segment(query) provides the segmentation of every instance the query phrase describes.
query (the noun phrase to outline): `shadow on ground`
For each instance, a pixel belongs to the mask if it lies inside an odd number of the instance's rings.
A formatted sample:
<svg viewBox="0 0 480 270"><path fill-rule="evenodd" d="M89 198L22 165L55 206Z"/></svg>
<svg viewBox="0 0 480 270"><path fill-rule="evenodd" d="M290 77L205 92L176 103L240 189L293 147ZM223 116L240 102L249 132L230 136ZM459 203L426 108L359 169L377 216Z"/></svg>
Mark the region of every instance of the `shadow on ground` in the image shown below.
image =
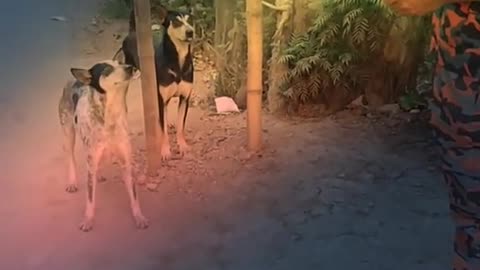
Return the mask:
<svg viewBox="0 0 480 270"><path fill-rule="evenodd" d="M102 205L98 213L98 225L90 240L108 232L128 238L121 241L115 238L116 254L129 250L123 259L139 269L318 269L449 269L451 237L447 208L447 197L441 179L435 171L434 156L428 130L421 123L409 124L403 120L381 117L372 119L347 114L321 121L283 121L267 116L265 122L266 149L261 155L249 156L244 149L244 115L222 116L203 114L190 129L193 146L191 155L164 164L159 176L151 180L148 186L156 191L141 193L145 211L152 220L152 227L146 232L134 233L131 222L125 221L129 214L127 200L121 196L123 186L118 179L100 186L104 193L115 193L116 205ZM110 263L95 265L96 269L113 269ZM95 238L96 245L100 244L110 250L112 242L99 243ZM136 244L132 251L129 240Z"/></svg>

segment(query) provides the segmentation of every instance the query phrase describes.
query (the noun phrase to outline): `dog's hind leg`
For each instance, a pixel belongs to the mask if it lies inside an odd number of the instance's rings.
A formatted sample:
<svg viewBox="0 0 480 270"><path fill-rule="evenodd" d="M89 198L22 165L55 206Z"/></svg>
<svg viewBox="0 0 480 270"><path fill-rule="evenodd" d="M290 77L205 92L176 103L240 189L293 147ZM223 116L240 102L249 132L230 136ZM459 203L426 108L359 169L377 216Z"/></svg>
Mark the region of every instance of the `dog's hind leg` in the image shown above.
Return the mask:
<svg viewBox="0 0 480 270"><path fill-rule="evenodd" d="M64 137L63 148L65 154L66 154L68 161L68 183L66 187L66 191L70 193L74 193L74 192L78 191L78 184L76 171L75 148L75 142L76 138L75 129L72 123L70 123L63 126Z"/></svg>
<svg viewBox="0 0 480 270"><path fill-rule="evenodd" d="M139 203L138 194L136 186L136 182L133 178L133 167L132 162L133 162L131 146L130 142L124 140L118 147L119 152L121 155L124 162L125 170L124 180L129 197L133 216L134 217L137 228L144 229L148 227L149 225L147 218L145 218L143 214Z"/></svg>
<svg viewBox="0 0 480 270"><path fill-rule="evenodd" d="M90 231L93 227L93 221L95 213L95 195L97 180L97 175L99 163L105 149L105 145L99 144L94 147L89 149L87 155L87 199L84 219L80 225L80 229L85 232Z"/></svg>

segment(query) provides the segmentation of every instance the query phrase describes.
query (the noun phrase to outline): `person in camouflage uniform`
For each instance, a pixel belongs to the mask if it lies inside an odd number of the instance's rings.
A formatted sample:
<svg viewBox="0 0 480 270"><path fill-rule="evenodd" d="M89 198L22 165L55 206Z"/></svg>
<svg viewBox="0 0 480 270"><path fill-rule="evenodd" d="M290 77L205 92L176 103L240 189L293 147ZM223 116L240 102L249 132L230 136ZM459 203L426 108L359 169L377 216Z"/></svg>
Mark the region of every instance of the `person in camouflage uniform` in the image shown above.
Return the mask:
<svg viewBox="0 0 480 270"><path fill-rule="evenodd" d="M480 1L430 0L383 0L400 14L411 15L423 15L434 11L432 21L433 25L432 48L437 60L433 75L433 97L430 105L431 111L431 122L436 140L441 150L441 170L449 191L450 207L455 228L453 270L480 270L480 98Z"/></svg>

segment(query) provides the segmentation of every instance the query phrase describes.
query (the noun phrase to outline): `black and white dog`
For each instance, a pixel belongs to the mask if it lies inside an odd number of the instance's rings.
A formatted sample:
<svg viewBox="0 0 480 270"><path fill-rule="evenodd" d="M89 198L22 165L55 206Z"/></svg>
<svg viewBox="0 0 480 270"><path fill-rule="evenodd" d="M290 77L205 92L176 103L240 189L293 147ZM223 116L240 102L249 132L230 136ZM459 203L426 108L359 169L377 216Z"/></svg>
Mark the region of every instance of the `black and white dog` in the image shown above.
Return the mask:
<svg viewBox="0 0 480 270"><path fill-rule="evenodd" d="M185 124L188 112L189 102L193 89L194 71L191 45L193 40L194 33L194 29L191 23L192 16L189 13L169 10L162 6L152 6L152 22L157 22L163 27L160 32L161 36L157 39L154 38L154 44L156 77L158 88L158 96L160 127L162 132L161 149L161 156L163 160L168 159L171 155L170 145L168 136L167 109L168 104L172 97L179 97L178 117L176 128L177 143L181 154L184 154L189 148L185 138ZM132 10L130 17L130 28L128 36L124 39L122 46L117 53L123 52L125 59L125 63L140 69L138 57L134 11Z"/></svg>
<svg viewBox="0 0 480 270"><path fill-rule="evenodd" d="M106 60L97 63L88 69L78 68L72 68L71 72L75 79L68 82L64 88L58 106L59 117L64 136L64 149L68 159L68 168L69 180L66 190L68 192L76 192L78 188L75 153L76 137L81 140L86 151L87 175L87 199L84 219L79 228L84 231L90 231L93 227L96 204L96 194L97 174L100 161L106 149L113 149L121 156L125 167L125 182L130 200L132 213L138 228L143 229L148 227L148 221L143 215L141 210L136 187L136 181L133 175L133 164L132 149L127 118L126 101L127 90L131 81L140 75L131 65L120 64L116 61Z"/></svg>

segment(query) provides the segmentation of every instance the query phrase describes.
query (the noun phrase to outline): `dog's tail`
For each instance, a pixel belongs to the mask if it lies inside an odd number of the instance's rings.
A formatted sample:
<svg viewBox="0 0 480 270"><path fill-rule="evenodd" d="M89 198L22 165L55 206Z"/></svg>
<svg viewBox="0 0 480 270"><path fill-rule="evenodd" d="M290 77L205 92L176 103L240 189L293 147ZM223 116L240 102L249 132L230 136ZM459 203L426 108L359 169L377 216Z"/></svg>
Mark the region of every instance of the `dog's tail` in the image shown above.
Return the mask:
<svg viewBox="0 0 480 270"><path fill-rule="evenodd" d="M136 28L135 18L134 9L132 8L130 13L129 22L129 31L131 32L135 32Z"/></svg>
<svg viewBox="0 0 480 270"><path fill-rule="evenodd" d="M123 47L120 47L116 52L112 58L112 60L115 60L121 63L125 63L125 53L124 55Z"/></svg>

